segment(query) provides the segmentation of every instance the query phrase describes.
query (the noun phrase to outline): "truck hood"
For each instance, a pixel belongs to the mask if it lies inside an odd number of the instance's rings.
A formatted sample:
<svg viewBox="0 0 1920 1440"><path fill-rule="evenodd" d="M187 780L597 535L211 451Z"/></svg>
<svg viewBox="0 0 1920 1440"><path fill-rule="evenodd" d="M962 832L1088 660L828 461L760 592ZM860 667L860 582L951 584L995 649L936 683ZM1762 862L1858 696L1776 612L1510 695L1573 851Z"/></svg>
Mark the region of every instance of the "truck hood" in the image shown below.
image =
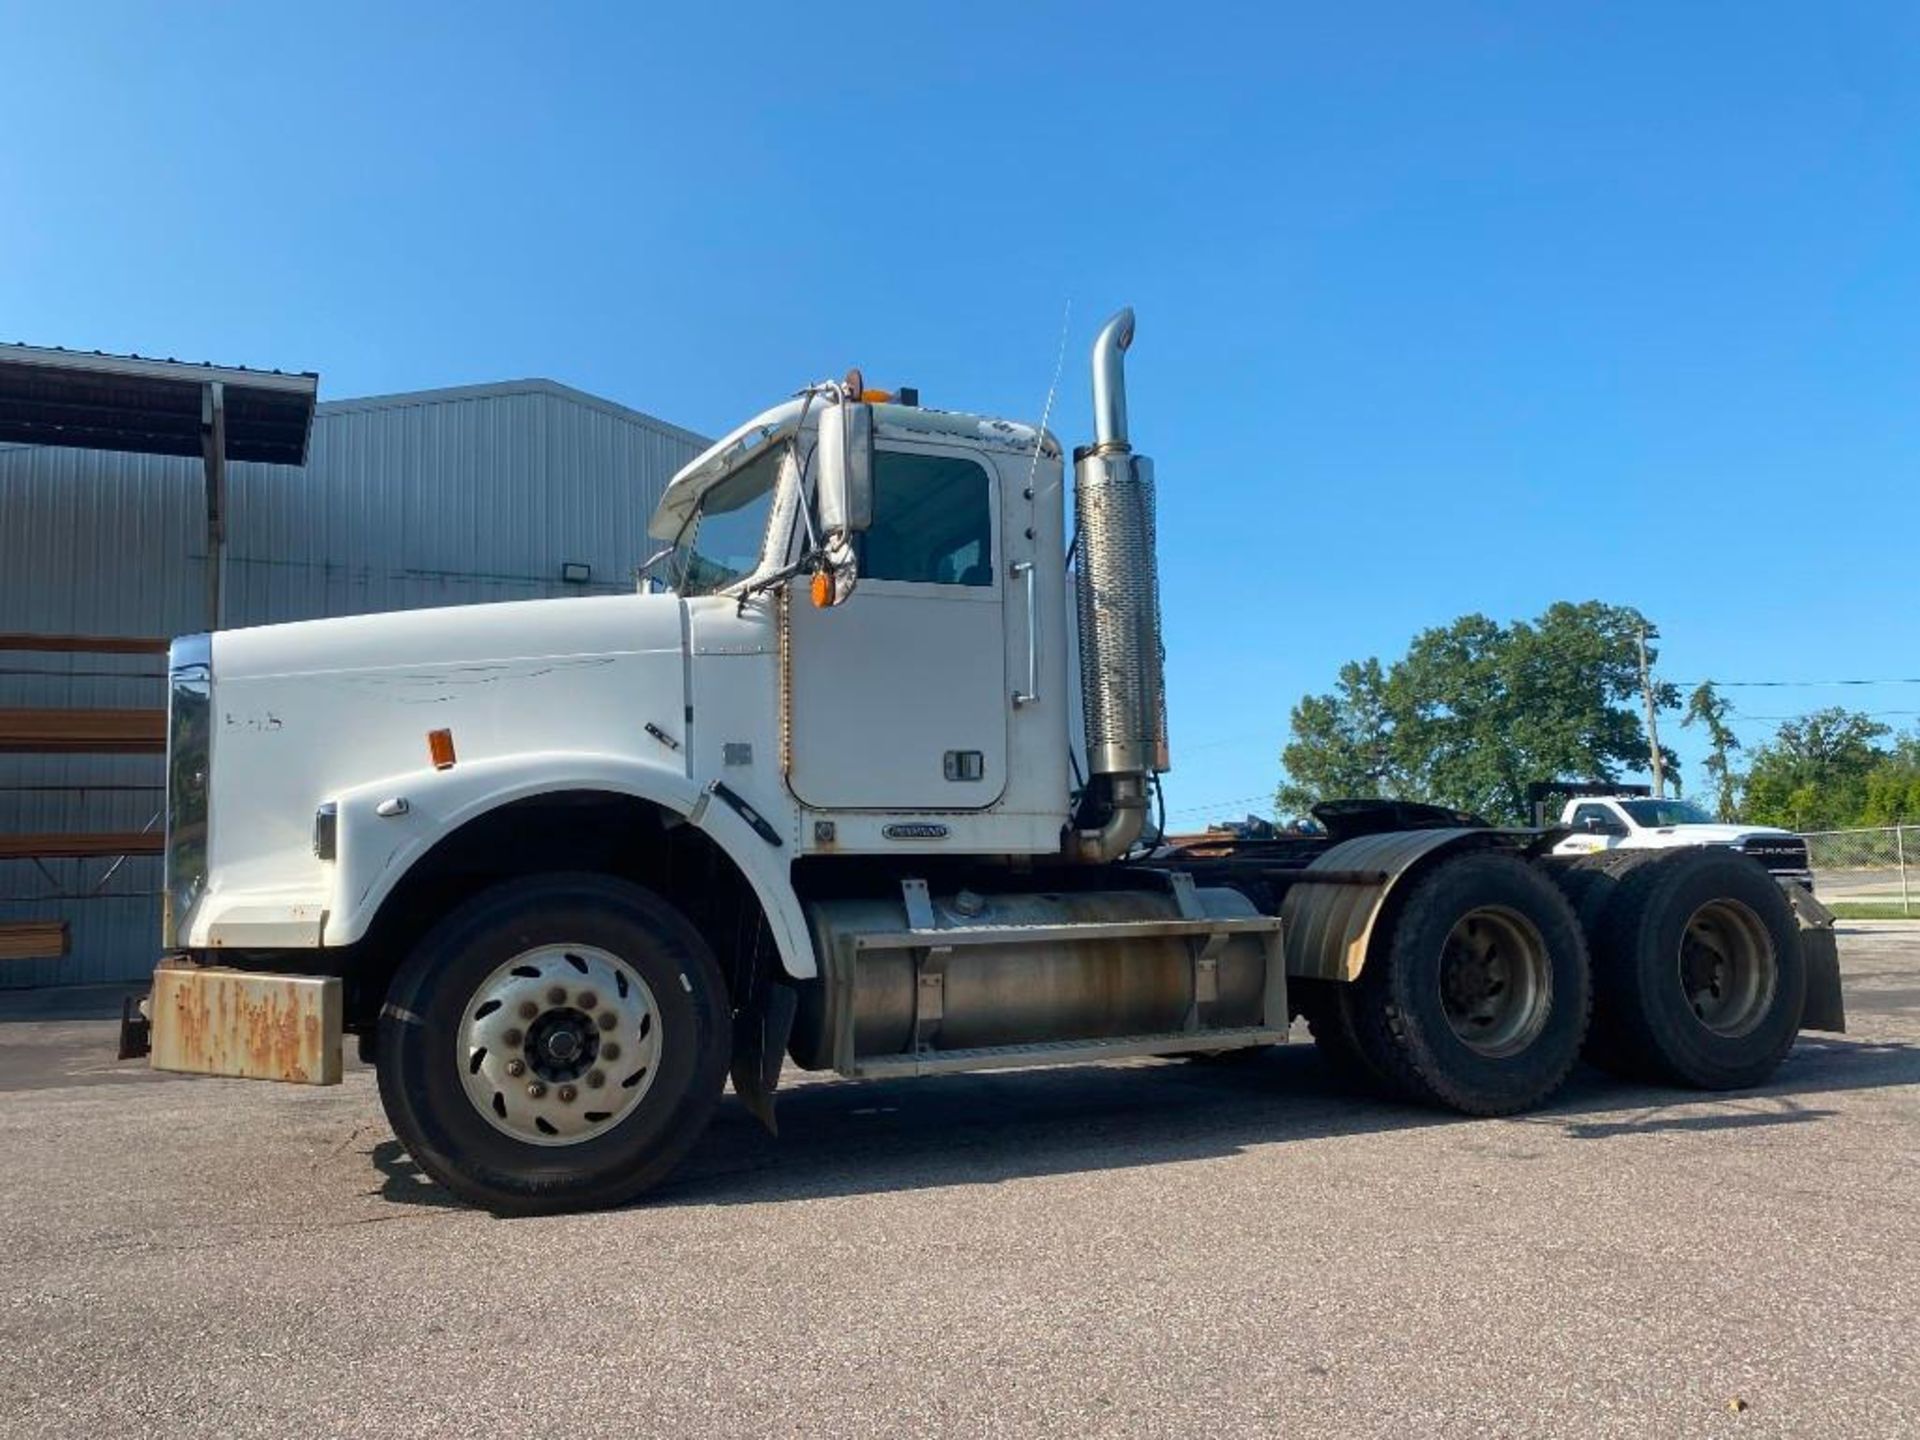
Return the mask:
<svg viewBox="0 0 1920 1440"><path fill-rule="evenodd" d="M681 601L672 596L633 594L399 612L221 632L212 641L211 741L208 773L210 888L264 895L312 894L325 890L322 863L313 852L316 809L343 791L372 782L433 773L428 733L447 729L459 763L533 752L632 753L650 721L672 736L682 733L686 700Z"/></svg>
<svg viewBox="0 0 1920 1440"><path fill-rule="evenodd" d="M1763 837L1796 838L1792 832L1774 827L1733 824L1694 824L1653 828L1643 831L1646 835L1679 844L1698 845L1733 845L1750 838Z"/></svg>
<svg viewBox="0 0 1920 1440"><path fill-rule="evenodd" d="M680 644L679 601L671 595L636 594L561 600L550 599L381 613L222 631L213 636L215 676L225 681L362 671L391 672L385 682L407 692L411 703L444 703L431 697L457 685L478 683L524 659L601 658Z"/></svg>

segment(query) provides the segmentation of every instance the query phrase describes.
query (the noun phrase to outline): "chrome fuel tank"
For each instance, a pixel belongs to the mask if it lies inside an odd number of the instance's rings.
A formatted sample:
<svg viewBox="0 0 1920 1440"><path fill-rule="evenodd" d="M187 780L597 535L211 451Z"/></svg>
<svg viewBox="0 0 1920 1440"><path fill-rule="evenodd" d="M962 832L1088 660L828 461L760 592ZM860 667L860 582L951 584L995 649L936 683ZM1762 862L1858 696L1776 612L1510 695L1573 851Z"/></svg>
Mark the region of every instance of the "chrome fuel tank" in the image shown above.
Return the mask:
<svg viewBox="0 0 1920 1440"><path fill-rule="evenodd" d="M982 895L964 892L929 899L932 931L909 915L905 900L829 900L806 907L823 969L821 982L804 991L790 1049L795 1062L808 1069L830 1068L845 1059L904 1054L914 1049L917 1021L927 1046L928 1008L938 1005L933 1048L959 1050L1178 1032L1194 1009L1197 963L1204 938L1156 933L1156 925L1184 919L1173 895L1146 891ZM1208 1030L1259 1024L1266 995L1269 948L1257 934L1233 934L1213 947L1199 1009ZM1229 889L1195 889L1196 908L1208 919L1250 920L1259 914L1244 896ZM949 950L940 966L939 996L929 1002L924 976L940 930L995 934ZM929 944L867 948L860 942L910 931L930 934ZM1062 938L1055 926L1104 926L1099 936Z"/></svg>

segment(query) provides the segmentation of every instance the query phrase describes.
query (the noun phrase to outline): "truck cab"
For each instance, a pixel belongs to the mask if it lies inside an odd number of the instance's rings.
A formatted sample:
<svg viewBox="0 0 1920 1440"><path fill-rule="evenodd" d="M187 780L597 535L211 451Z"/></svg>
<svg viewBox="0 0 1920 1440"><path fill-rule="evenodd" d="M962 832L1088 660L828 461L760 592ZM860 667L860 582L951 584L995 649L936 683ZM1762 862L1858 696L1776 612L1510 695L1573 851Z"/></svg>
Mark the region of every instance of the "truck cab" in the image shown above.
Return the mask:
<svg viewBox="0 0 1920 1440"><path fill-rule="evenodd" d="M868 402L867 512L847 538L844 593L816 606L805 560L815 543L810 475L822 408L794 401L758 416L687 467L669 486L649 529L672 548L664 577L688 607L694 686L713 698L693 705L691 767L721 774L767 816L784 816L796 855L1054 852L1068 811L1067 650L1060 446L1030 426L888 402ZM764 654L762 673L744 688L735 657Z"/></svg>

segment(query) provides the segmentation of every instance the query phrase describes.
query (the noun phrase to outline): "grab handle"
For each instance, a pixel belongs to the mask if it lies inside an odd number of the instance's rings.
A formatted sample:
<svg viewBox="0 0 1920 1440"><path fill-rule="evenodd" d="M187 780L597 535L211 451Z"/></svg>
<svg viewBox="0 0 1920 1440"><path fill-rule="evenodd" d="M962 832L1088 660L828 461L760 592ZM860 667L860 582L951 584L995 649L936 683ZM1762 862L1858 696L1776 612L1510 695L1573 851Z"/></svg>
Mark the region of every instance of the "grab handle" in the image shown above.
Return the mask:
<svg viewBox="0 0 1920 1440"><path fill-rule="evenodd" d="M1016 690L1011 697L1016 709L1038 702L1038 617L1036 601L1035 564L1030 560L1013 562L1010 568L1012 576L1017 579L1024 579L1028 652L1027 682L1025 690Z"/></svg>

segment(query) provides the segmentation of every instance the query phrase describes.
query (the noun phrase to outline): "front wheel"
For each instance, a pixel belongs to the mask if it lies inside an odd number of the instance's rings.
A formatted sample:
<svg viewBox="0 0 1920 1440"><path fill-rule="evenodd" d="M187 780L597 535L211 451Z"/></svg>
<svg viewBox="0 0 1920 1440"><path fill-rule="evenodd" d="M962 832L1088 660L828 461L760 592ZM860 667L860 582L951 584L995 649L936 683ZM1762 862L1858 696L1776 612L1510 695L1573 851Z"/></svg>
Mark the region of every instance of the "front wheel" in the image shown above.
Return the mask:
<svg viewBox="0 0 1920 1440"><path fill-rule="evenodd" d="M501 1213L535 1213L609 1206L631 1199L667 1175L703 1129L721 1092L727 1059L728 1006L723 982L707 944L679 913L649 891L602 875L556 875L511 882L482 894L450 914L428 935L396 975L381 1016L378 1073L382 1101L398 1137L423 1170L462 1198Z"/></svg>

